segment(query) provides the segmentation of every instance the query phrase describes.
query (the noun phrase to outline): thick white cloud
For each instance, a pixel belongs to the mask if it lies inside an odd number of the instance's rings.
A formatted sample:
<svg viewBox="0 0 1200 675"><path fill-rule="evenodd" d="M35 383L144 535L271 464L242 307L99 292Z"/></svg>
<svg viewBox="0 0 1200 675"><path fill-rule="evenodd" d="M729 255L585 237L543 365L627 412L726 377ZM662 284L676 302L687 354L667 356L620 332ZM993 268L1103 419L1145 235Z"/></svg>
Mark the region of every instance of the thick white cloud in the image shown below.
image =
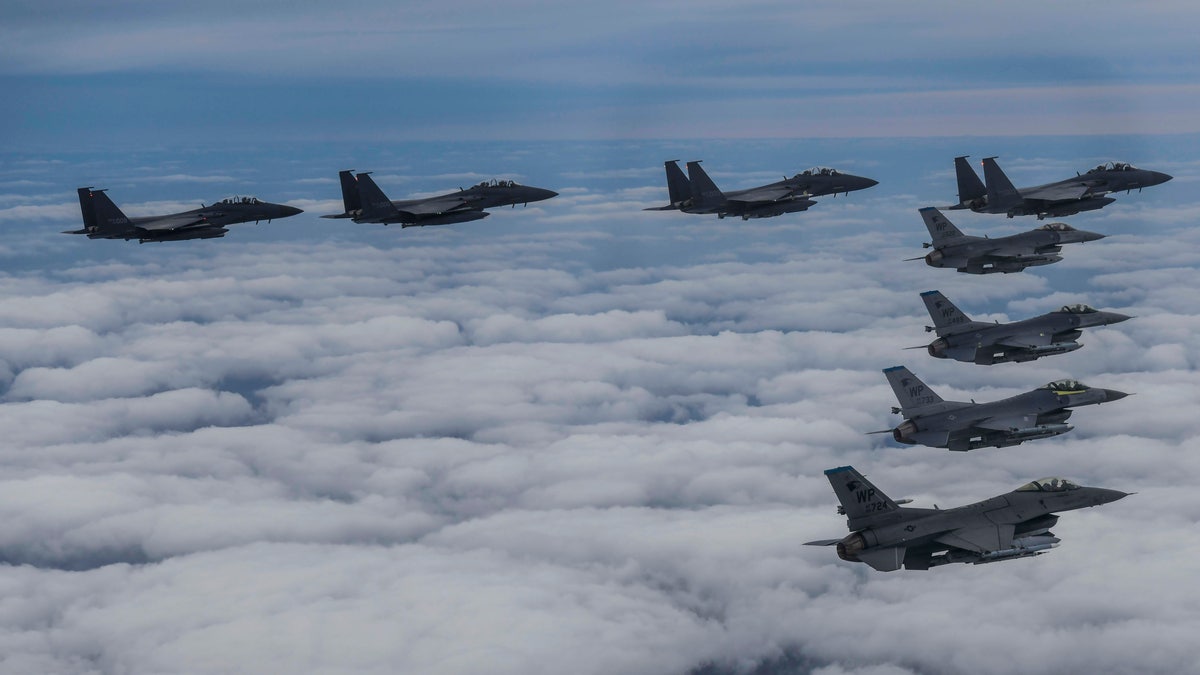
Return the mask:
<svg viewBox="0 0 1200 675"><path fill-rule="evenodd" d="M1197 437L1195 260L1179 208L1143 206L1096 217L1121 233L1037 272L978 280L909 261L924 238L910 197L853 195L795 217L747 223L637 211L664 196L649 185L623 188L612 207L603 191L570 188L543 208L497 212L487 229L363 230L359 239L257 244L230 238L217 246L135 247L97 241L108 257L1 277L0 556L0 671L209 672L248 671L507 673L819 672L826 673L1186 672L1197 665L1198 595L1188 562L1200 554ZM993 565L880 575L801 542L844 534L823 469L853 463L891 495L948 507L997 494L1035 477L1058 474L1139 494L1103 508L1065 514L1056 529L1064 545L1045 557ZM865 435L899 422L880 368L905 363L947 398L991 400L1068 376L1137 395L1076 413L1072 434L1010 448L955 454ZM1078 352L1029 364L982 367L934 360L915 347L930 340L918 292L938 287L979 319L1019 319L1077 301L1138 315L1131 322L1087 332ZM971 215L962 224L991 234L1029 225ZM1168 270L1152 269L1155 250L1170 252ZM649 182L659 174L615 172Z"/></svg>

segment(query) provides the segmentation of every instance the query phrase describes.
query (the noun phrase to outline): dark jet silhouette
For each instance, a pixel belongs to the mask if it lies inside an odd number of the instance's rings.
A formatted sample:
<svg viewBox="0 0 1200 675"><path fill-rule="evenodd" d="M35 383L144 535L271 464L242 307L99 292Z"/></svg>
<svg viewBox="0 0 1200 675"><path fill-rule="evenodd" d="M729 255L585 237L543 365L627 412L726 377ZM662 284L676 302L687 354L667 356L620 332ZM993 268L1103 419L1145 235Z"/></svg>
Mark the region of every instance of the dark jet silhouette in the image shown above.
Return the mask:
<svg viewBox="0 0 1200 675"><path fill-rule="evenodd" d="M512 181L489 181L451 193L427 198L397 201L390 200L370 177L368 172L355 173L348 170L339 172L344 208L344 213L321 216L334 219L349 218L358 223L400 224L404 227L441 225L479 220L491 215L483 209L507 205L525 204L545 200L557 196L557 192L518 184Z"/></svg>
<svg viewBox="0 0 1200 675"><path fill-rule="evenodd" d="M778 216L783 214L803 211L816 203L810 197L849 192L868 188L878 184L875 180L843 173L830 168L814 168L772 184L727 193L720 190L701 167L698 161L687 163L688 175L684 175L678 166L678 159L664 162L666 171L670 205L643 209L661 211L674 210L695 214L717 214L719 218L739 215L743 220Z"/></svg>
<svg viewBox="0 0 1200 675"><path fill-rule="evenodd" d="M1080 486L1063 478L1044 478L1032 481L1010 492L968 505L949 509L902 507L911 500L892 500L850 465L824 471L840 503L837 513L847 516L847 527L852 533L844 538L813 541L805 545L824 546L835 545L839 558L852 562L862 562L879 571L893 571L898 569L923 570L949 563L981 564L1036 556L1058 545L1060 539L1049 530L1059 522L1056 513L1106 504L1126 497L1129 493L1103 488Z"/></svg>
<svg viewBox="0 0 1200 675"><path fill-rule="evenodd" d="M1010 217L1035 214L1040 220L1047 216L1060 217L1102 208L1116 200L1106 194L1154 186L1171 180L1172 176L1159 172L1139 169L1127 163L1115 162L1101 165L1069 179L1027 188L1016 189L992 157L982 160L985 178L983 183L964 157L955 157L955 162L960 202L949 209L968 209L981 213L1002 213Z"/></svg>
<svg viewBox="0 0 1200 675"><path fill-rule="evenodd" d="M1002 324L973 321L939 291L933 290L921 294L934 325L926 327L926 331L936 331L938 338L925 347L931 356L984 365L1008 362L1027 362L1046 356L1074 351L1082 346L1077 340L1083 328L1108 325L1128 320L1129 316L1113 312L1100 311L1083 304L1067 305L1056 311L1031 318Z"/></svg>
<svg viewBox="0 0 1200 675"><path fill-rule="evenodd" d="M1065 423L1072 413L1069 408L1105 403L1125 398L1128 394L1114 390L1090 387L1076 380L1059 380L1030 391L1002 400L984 403L945 401L904 366L894 366L883 371L901 406L892 408L893 414L903 414L905 421L893 429L868 433L891 433L897 442L963 451L986 447L1006 447L1020 444L1026 441L1056 436L1071 431L1073 427Z"/></svg>
<svg viewBox="0 0 1200 675"><path fill-rule="evenodd" d="M89 239L137 239L139 243L218 238L226 234L228 225L253 221L257 222L283 218L302 213L300 208L260 201L254 197L232 197L198 209L169 215L128 218L102 190L86 187L77 189L84 224L84 228L63 233L87 235Z"/></svg>
<svg viewBox="0 0 1200 675"><path fill-rule="evenodd" d="M928 266L953 268L962 273L979 274L1020 272L1028 267L1051 264L1062 260L1061 245L1099 240L1106 235L1076 229L1064 223L1048 223L1030 231L997 238L982 237L965 235L935 207L926 207L919 210L933 241L922 246L935 249L925 256L907 260L925 260Z"/></svg>

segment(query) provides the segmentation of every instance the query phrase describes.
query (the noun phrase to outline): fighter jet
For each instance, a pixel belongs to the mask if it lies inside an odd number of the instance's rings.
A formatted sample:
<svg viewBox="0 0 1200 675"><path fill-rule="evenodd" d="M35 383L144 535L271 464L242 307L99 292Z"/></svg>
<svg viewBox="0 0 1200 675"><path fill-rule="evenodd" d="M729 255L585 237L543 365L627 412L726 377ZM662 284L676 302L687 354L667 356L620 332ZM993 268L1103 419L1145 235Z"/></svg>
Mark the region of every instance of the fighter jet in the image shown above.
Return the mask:
<svg viewBox="0 0 1200 675"><path fill-rule="evenodd" d="M931 267L951 267L962 273L979 274L1020 272L1027 267L1051 264L1061 260L1060 251L1063 244L1101 240L1105 235L1076 229L1064 223L1048 223L1030 231L994 239L983 237L965 235L934 206L919 209L933 241L922 246L935 249L927 255L907 260L924 260Z"/></svg>
<svg viewBox="0 0 1200 675"><path fill-rule="evenodd" d="M1117 323L1127 320L1132 317L1114 312L1099 311L1085 304L1067 305L1056 311L1031 318L1003 324L973 321L938 290L920 293L934 325L925 327L927 332L936 331L938 338L925 347L931 356L984 365L1008 362L1027 362L1046 356L1074 351L1082 346L1077 340L1081 335L1080 329Z"/></svg>
<svg viewBox="0 0 1200 675"><path fill-rule="evenodd" d="M992 157L982 159L986 186L962 156L955 159L959 196L960 202L950 209L968 209L981 213L1003 213L1010 217L1035 214L1040 220L1047 216L1060 217L1102 208L1116 200L1106 194L1154 186L1171 180L1172 176L1164 173L1139 169L1127 163L1115 162L1100 165L1073 178L1028 188L1016 189Z"/></svg>
<svg viewBox="0 0 1200 675"><path fill-rule="evenodd" d="M466 189L434 197L399 201L391 201L370 177L368 172L354 173L350 170L339 172L344 206L344 213L320 216L334 219L349 218L358 223L378 223L385 224L400 223L402 227L441 225L479 220L491 215L483 209L506 205L526 204L556 197L557 193L549 190L521 185L511 181L486 181Z"/></svg>
<svg viewBox="0 0 1200 675"><path fill-rule="evenodd" d="M824 471L840 503L837 513L847 516L847 526L851 534L842 539L819 540L805 543L814 546L835 546L841 560L865 563L878 571L894 571L902 566L909 570L923 570L949 563L981 564L1037 556L1058 545L1061 540L1049 531L1059 522L1057 512L1086 508L1116 501L1130 494L1115 490L1080 486L1063 478L1044 478L1032 481L1011 492L968 505L949 509L901 507L912 500L892 500L849 465Z"/></svg>
<svg viewBox="0 0 1200 675"><path fill-rule="evenodd" d="M985 447L1008 447L1032 440L1055 436L1069 432L1074 428L1064 422L1072 415L1070 408L1119 400L1129 395L1120 391L1089 387L1075 380L1068 379L1051 382L1041 387L1009 398L987 403L945 401L904 366L894 366L883 371L900 404L892 409L892 414L903 414L905 421L893 429L869 433L891 433L898 443L916 444L958 451L967 451Z"/></svg>
<svg viewBox="0 0 1200 675"><path fill-rule="evenodd" d="M702 168L699 161L687 162L688 176L684 175L678 166L678 159L665 162L670 205L643 209L650 211L676 210L694 214L717 214L719 218L738 216L745 220L778 216L783 214L803 211L816 204L810 197L849 192L868 188L878 184L875 180L843 173L829 168L814 168L768 185L726 193L721 191Z"/></svg>
<svg viewBox="0 0 1200 675"><path fill-rule="evenodd" d="M128 218L107 195L105 190L84 187L77 190L84 224L84 229L63 232L69 234L82 234L91 239L137 239L139 243L218 238L226 234L228 225L252 221L257 222L283 218L302 213L300 208L260 201L254 197L233 197L190 211L160 216Z"/></svg>

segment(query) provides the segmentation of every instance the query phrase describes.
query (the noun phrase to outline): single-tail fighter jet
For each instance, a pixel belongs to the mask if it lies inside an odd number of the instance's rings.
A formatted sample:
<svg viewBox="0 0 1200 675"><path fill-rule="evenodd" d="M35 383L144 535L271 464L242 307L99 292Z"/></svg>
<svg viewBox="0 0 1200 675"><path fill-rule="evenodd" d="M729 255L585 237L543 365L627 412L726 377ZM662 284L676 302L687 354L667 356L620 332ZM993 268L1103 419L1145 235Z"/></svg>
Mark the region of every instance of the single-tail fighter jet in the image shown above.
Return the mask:
<svg viewBox="0 0 1200 675"><path fill-rule="evenodd" d="M344 208L344 213L320 216L334 219L349 218L358 223L400 224L404 227L441 225L479 220L491 215L483 209L507 205L526 204L552 198L559 194L550 190L521 185L513 181L501 180L486 181L466 189L434 197L397 201L390 200L366 172L354 173L350 170L339 172Z"/></svg>
<svg viewBox="0 0 1200 675"><path fill-rule="evenodd" d="M1104 195L1123 191L1127 192L1165 183L1173 178L1169 174L1139 169L1127 163L1115 162L1100 165L1073 178L1032 187L1016 189L991 156L982 160L985 180L981 182L977 174L963 157L955 157L955 164L960 202L949 209L968 209L980 213L1002 213L1010 217L1035 214L1040 220L1047 216L1060 217L1102 208L1116 200Z"/></svg>
<svg viewBox="0 0 1200 675"><path fill-rule="evenodd" d="M82 234L91 239L137 239L139 243L218 238L226 234L228 225L253 221L257 222L283 218L302 213L300 208L260 201L254 197L232 197L198 209L169 215L128 218L107 195L105 190L84 187L77 190L84 224L84 229L63 232L69 234Z"/></svg>
<svg viewBox="0 0 1200 675"><path fill-rule="evenodd" d="M702 168L699 161L687 162L687 177L674 159L665 163L670 205L643 209L658 211L674 210L694 214L717 214L719 218L738 216L745 220L778 216L783 214L803 211L816 204L810 197L843 193L869 188L877 184L875 180L843 173L829 168L813 168L781 181L759 187L730 192L722 192Z"/></svg>
<svg viewBox="0 0 1200 675"><path fill-rule="evenodd" d="M1097 310L1085 304L1066 305L1056 311L1031 318L1007 323L992 323L973 321L938 290L920 293L934 325L925 327L927 332L936 331L938 338L925 347L931 356L984 365L1008 362L1027 362L1046 356L1074 351L1082 346L1077 340L1081 335L1081 329L1118 323L1130 319L1129 315Z"/></svg>
<svg viewBox="0 0 1200 675"><path fill-rule="evenodd" d="M1126 393L1109 389L1093 388L1071 379L1052 382L1031 391L997 401L984 403L951 401L944 400L904 366L896 366L882 370L901 406L892 408L893 414L902 414L907 419L895 428L871 433L890 433L898 443L917 444L956 451L967 451L985 447L1008 447L1032 440L1055 436L1069 432L1074 428L1065 422L1073 413L1069 408L1115 401L1127 397Z"/></svg>
<svg viewBox="0 0 1200 675"><path fill-rule="evenodd" d="M805 545L822 546L835 545L838 556L845 561L862 562L879 571L894 571L902 566L909 570L923 570L949 563L981 564L1037 556L1058 545L1061 540L1049 530L1059 522L1056 513L1106 504L1126 497L1129 493L1104 488L1080 486L1063 478L1044 478L1032 481L1011 492L968 505L949 509L904 507L910 500L892 500L849 465L824 471L840 503L837 513L847 516L847 527L852 533L844 538L813 541Z"/></svg>
<svg viewBox="0 0 1200 675"><path fill-rule="evenodd" d="M1062 260L1061 245L1099 240L1106 235L1076 229L1064 223L1048 223L1030 231L1002 237L993 238L965 235L935 207L926 207L919 210L932 239L931 243L924 243L922 247L935 249L927 255L907 260L924 260L930 267L953 268L962 273L979 274L1020 272L1028 267L1051 264Z"/></svg>

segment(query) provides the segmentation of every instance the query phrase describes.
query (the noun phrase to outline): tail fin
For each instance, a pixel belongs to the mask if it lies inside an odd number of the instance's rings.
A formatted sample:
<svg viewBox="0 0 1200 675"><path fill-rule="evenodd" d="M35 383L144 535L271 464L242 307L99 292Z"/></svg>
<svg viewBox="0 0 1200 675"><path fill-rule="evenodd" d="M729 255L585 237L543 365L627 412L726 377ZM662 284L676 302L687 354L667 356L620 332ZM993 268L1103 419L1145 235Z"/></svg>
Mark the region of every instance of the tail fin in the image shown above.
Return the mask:
<svg viewBox="0 0 1200 675"><path fill-rule="evenodd" d="M875 486L850 465L836 468L829 469L824 472L834 491L848 520L848 528L853 531L869 526L871 521L881 515L900 510L898 504Z"/></svg>
<svg viewBox="0 0 1200 675"><path fill-rule="evenodd" d="M699 161L687 162L688 177L690 181L691 198L695 206L707 206L724 203L724 195L702 168Z"/></svg>
<svg viewBox="0 0 1200 675"><path fill-rule="evenodd" d="M1004 208L1021 200L1020 194L995 161L994 157L982 159L989 207L998 208Z"/></svg>
<svg viewBox="0 0 1200 675"><path fill-rule="evenodd" d="M934 290L921 293L922 299L933 322L937 335L941 337L947 334L961 331L975 323L963 312L939 291Z"/></svg>
<svg viewBox="0 0 1200 675"><path fill-rule="evenodd" d="M967 156L955 157L955 167L957 176L958 192L960 204L964 204L987 196L987 190L975 171L967 161Z"/></svg>
<svg viewBox="0 0 1200 675"><path fill-rule="evenodd" d="M107 195L104 190L91 190L92 216L96 225L95 232L101 233L127 231L135 227L129 219L115 204Z"/></svg>
<svg viewBox="0 0 1200 675"><path fill-rule="evenodd" d="M691 198L691 183L687 177L677 164L678 160L664 162L670 201L674 205L685 201Z"/></svg>
<svg viewBox="0 0 1200 675"><path fill-rule="evenodd" d="M357 191L361 213L360 218L367 220L380 219L399 215L397 209L369 175L369 172L357 173Z"/></svg>
<svg viewBox="0 0 1200 675"><path fill-rule="evenodd" d="M84 234L97 231L98 224L96 219L92 188L91 187L77 188L78 197L80 205L84 228L79 231L70 232Z"/></svg>
<svg viewBox="0 0 1200 675"><path fill-rule="evenodd" d="M353 213L361 210L361 201L358 190L357 181L354 176L352 170L339 171L339 176L345 213Z"/></svg>
<svg viewBox="0 0 1200 675"><path fill-rule="evenodd" d="M943 403L944 400L904 366L896 366L882 370L886 377L900 405L900 413L906 417L911 417L913 413L929 406Z"/></svg>
<svg viewBox="0 0 1200 675"><path fill-rule="evenodd" d="M968 238L935 207L926 207L918 209L932 238L932 244L934 248L940 248L944 245L954 243L959 240Z"/></svg>

